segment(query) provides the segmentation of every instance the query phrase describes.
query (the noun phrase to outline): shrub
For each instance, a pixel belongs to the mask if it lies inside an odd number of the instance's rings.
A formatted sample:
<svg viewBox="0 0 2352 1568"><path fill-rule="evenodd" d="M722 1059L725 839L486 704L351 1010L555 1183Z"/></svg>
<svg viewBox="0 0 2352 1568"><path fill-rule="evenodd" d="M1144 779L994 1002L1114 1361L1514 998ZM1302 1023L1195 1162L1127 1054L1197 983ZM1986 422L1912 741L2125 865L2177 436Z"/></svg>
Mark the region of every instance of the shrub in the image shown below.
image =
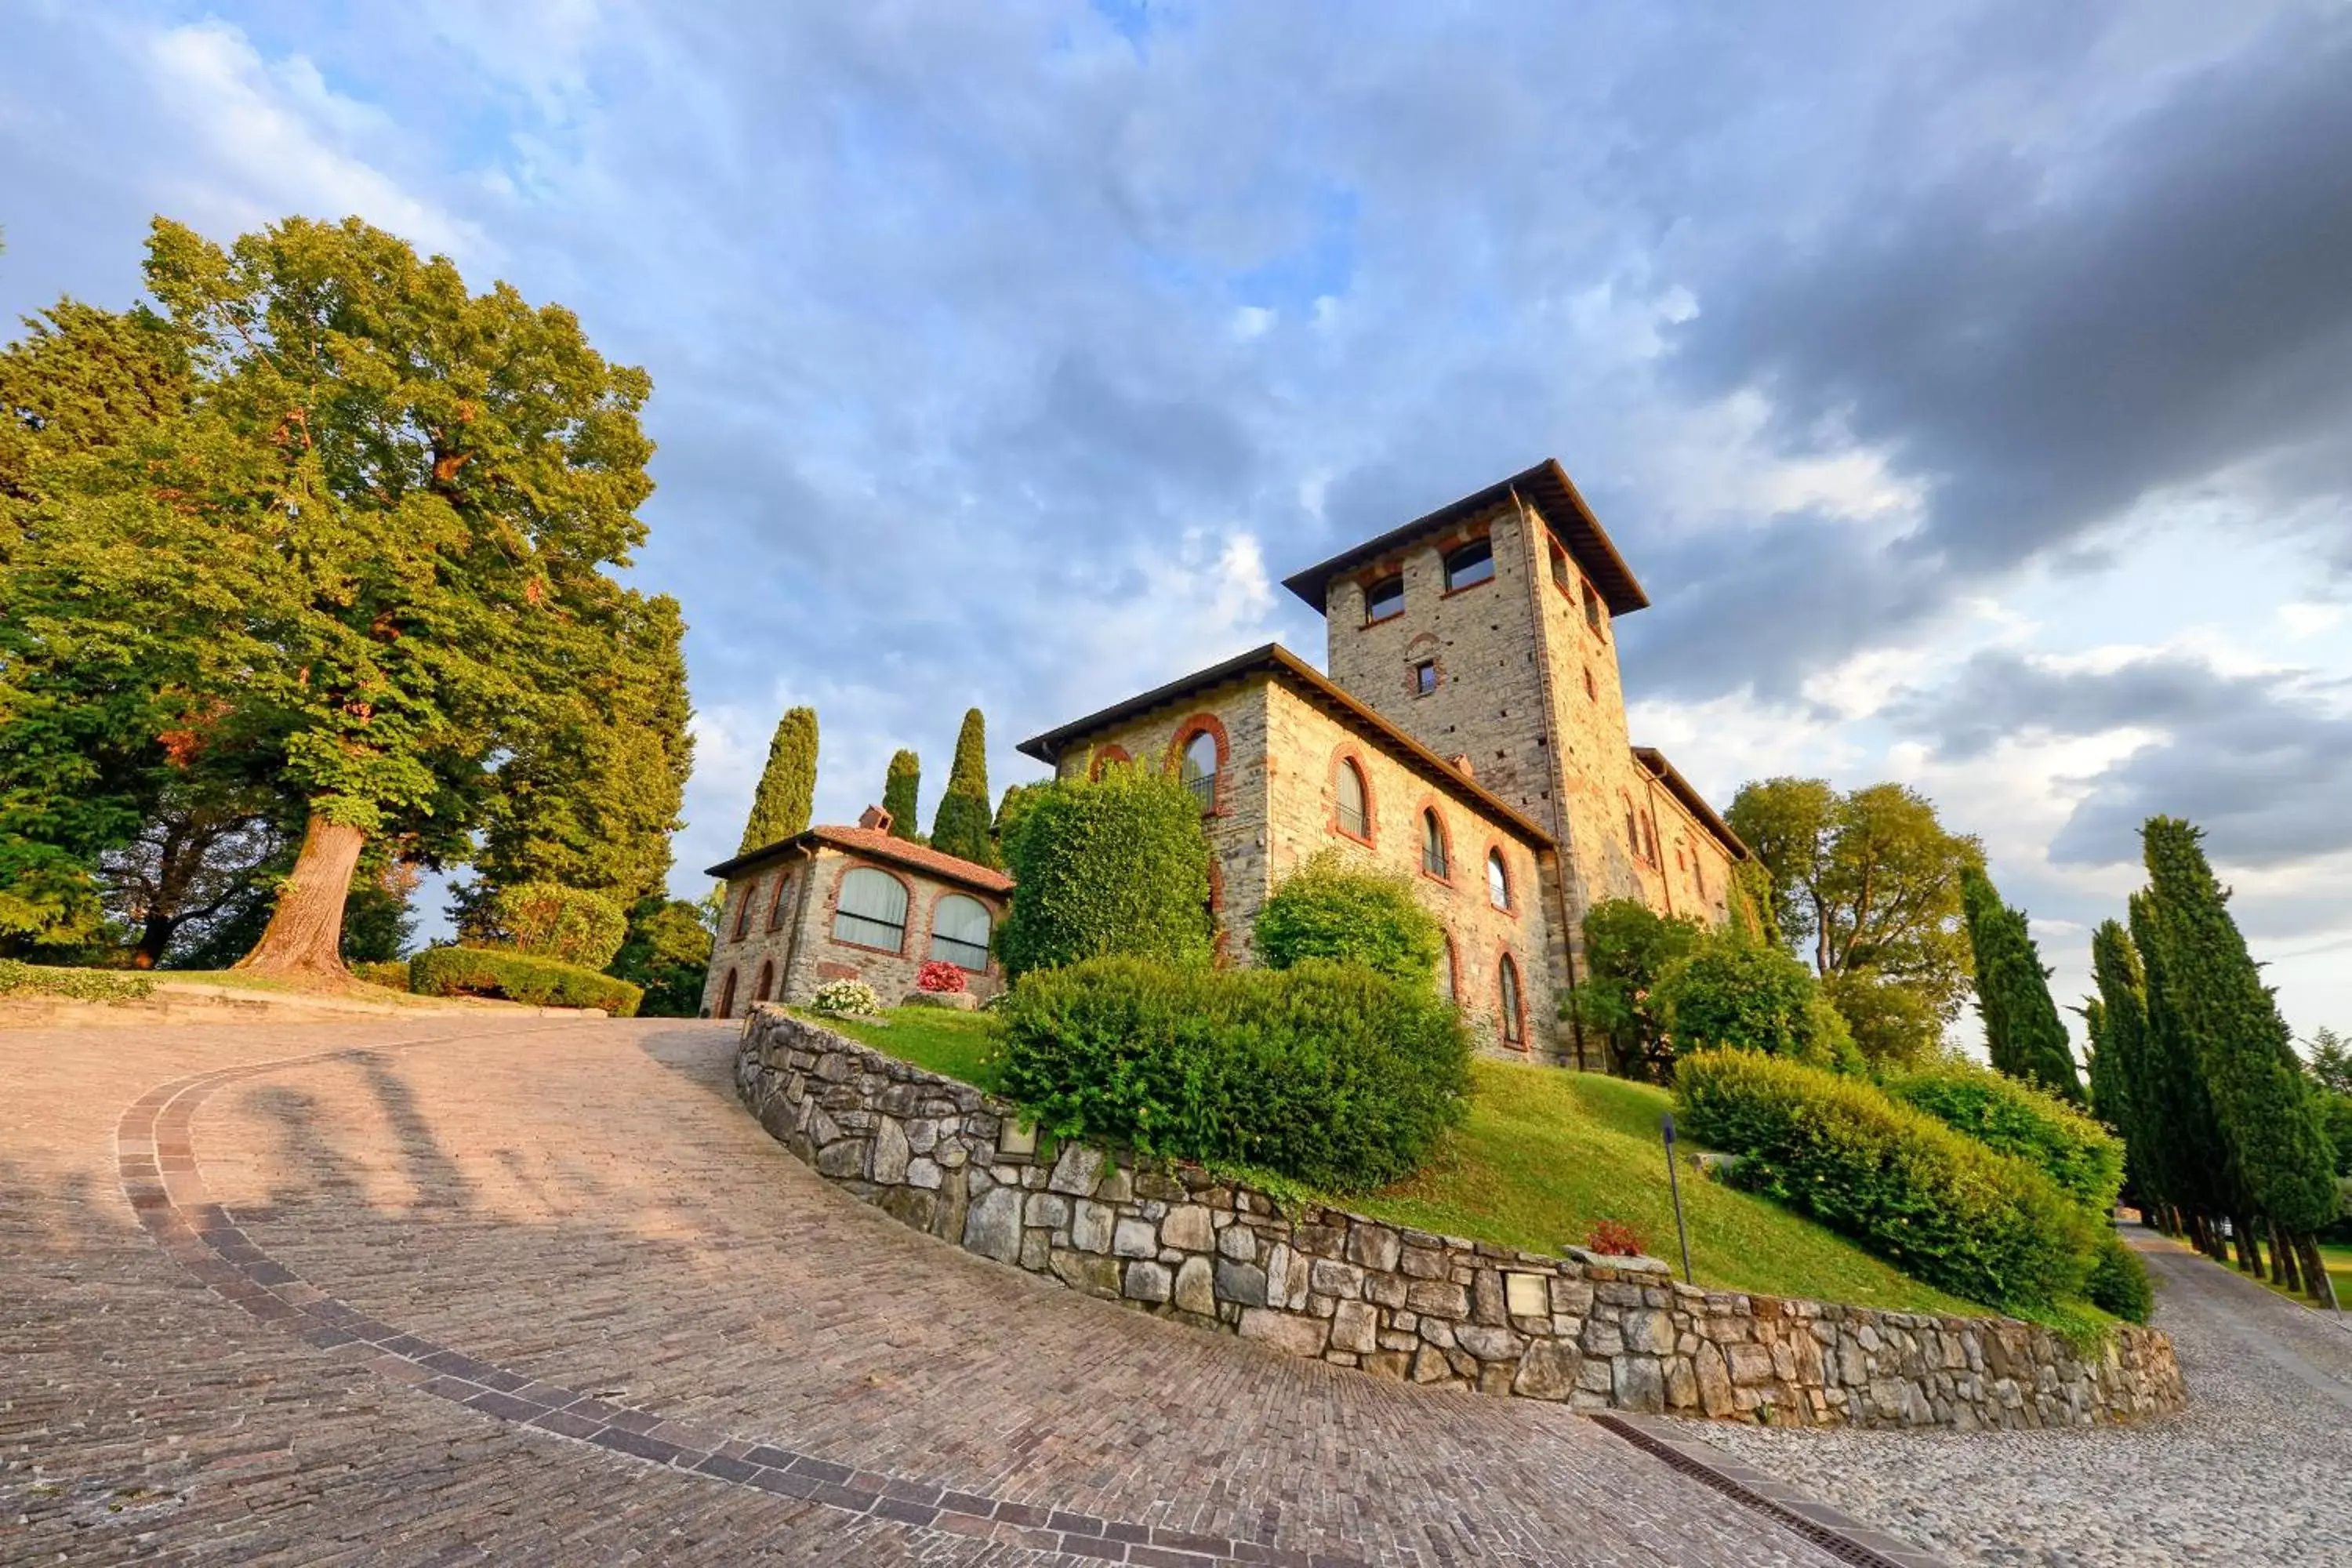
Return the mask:
<svg viewBox="0 0 2352 1568"><path fill-rule="evenodd" d="M453 946L429 949L409 961L410 988L418 994L495 996L530 1005L601 1008L616 1018L635 1016L643 995L639 986L580 966L506 950Z"/></svg>
<svg viewBox="0 0 2352 1568"><path fill-rule="evenodd" d="M1125 954L1178 965L1206 965L1211 956L1209 854L1198 800L1173 776L1131 768L1111 768L1099 780L1060 779L1030 798L1011 847L1016 889L997 936L998 952L1009 976L1107 955Z"/></svg>
<svg viewBox="0 0 2352 1568"><path fill-rule="evenodd" d="M1328 849L1310 858L1270 896L1258 915L1254 927L1256 952L1266 967L1285 970L1307 958L1357 963L1409 984L1435 986L1437 968L1444 957L1444 935L1437 920L1419 901L1407 877L1347 869Z"/></svg>
<svg viewBox="0 0 2352 1568"><path fill-rule="evenodd" d="M1921 985L1886 977L1868 969L1853 969L1831 975L1822 982L1822 994L1846 1023L1861 1058L1876 1069L1898 1069L1934 1061L1939 1048L1945 1020L1932 998Z"/></svg>
<svg viewBox="0 0 2352 1568"><path fill-rule="evenodd" d="M1890 1079L1886 1092L1958 1131L2042 1171L2092 1213L2104 1215L2115 1204L2123 1179L2123 1145L2102 1126L2046 1090L1968 1062L1953 1061Z"/></svg>
<svg viewBox="0 0 2352 1568"><path fill-rule="evenodd" d="M961 993L967 989L966 973L958 964L944 961L927 961L918 972L917 987L922 992L945 994Z"/></svg>
<svg viewBox="0 0 2352 1568"><path fill-rule="evenodd" d="M640 900L630 911L628 934L606 971L644 988L639 1016L693 1018L699 1011L713 941L700 905L656 894Z"/></svg>
<svg viewBox="0 0 2352 1568"><path fill-rule="evenodd" d="M1442 1131L1463 1118L1469 1084L1469 1040L1457 1014L1427 986L1407 986L1360 967L1308 959L1286 970L1214 971L1108 957L1023 977L1001 1010L1007 1028L1003 1089L1057 1136L1127 1142L1149 1153L1261 1169L1332 1190L1365 1189L1405 1177L1422 1163Z"/></svg>
<svg viewBox="0 0 2352 1568"><path fill-rule="evenodd" d="M1589 1229L1584 1245L1589 1251L1607 1256L1639 1257L1645 1253L1645 1246L1640 1236L1628 1226L1613 1219L1602 1219L1594 1223Z"/></svg>
<svg viewBox="0 0 2352 1568"><path fill-rule="evenodd" d="M1705 930L1695 921L1659 914L1639 899L1614 899L1593 904L1585 915L1583 929L1589 979L1573 992L1580 1022L1609 1037L1616 1069L1622 1075L1656 1082L1671 1078L1673 1049L1658 1003L1657 985L1664 973L1704 941Z"/></svg>
<svg viewBox="0 0 2352 1568"><path fill-rule="evenodd" d="M2084 1285L2084 1297L2093 1304L2118 1317L2136 1323L2146 1323L2153 1310L2153 1291L2141 1258L2119 1236L2108 1232L2094 1260Z"/></svg>
<svg viewBox="0 0 2352 1568"><path fill-rule="evenodd" d="M497 929L517 952L599 971L610 964L627 933L627 915L618 904L605 896L550 882L524 882L499 889L491 903Z"/></svg>
<svg viewBox="0 0 2352 1568"><path fill-rule="evenodd" d="M1678 1055L1704 1049L1736 1048L1789 1057L1818 1066L1859 1067L1851 1035L1834 1007L1831 1006L1811 972L1790 953L1718 937L1704 940L1685 957L1668 966L1659 982L1654 1003L1666 1020Z"/></svg>
<svg viewBox="0 0 2352 1568"><path fill-rule="evenodd" d="M152 994L154 982L146 975L97 970L36 965L11 959L0 959L0 997L14 995L47 995L71 1000L110 1004L142 1000Z"/></svg>
<svg viewBox="0 0 2352 1568"><path fill-rule="evenodd" d="M870 985L862 980L840 979L828 982L814 994L810 1005L816 1011L844 1016L868 1017L880 1016L884 1011L882 1001Z"/></svg>
<svg viewBox="0 0 2352 1568"><path fill-rule="evenodd" d="M1684 1058L1677 1068L1676 1109L1693 1139L1742 1157L1732 1175L1740 1184L1812 1216L1924 1281L1977 1301L2011 1308L2038 1308L2078 1295L2104 1229L2047 1176L1894 1100L1866 1081L1748 1051L1716 1051Z"/></svg>
<svg viewBox="0 0 2352 1568"><path fill-rule="evenodd" d="M396 959L388 961L352 963L349 967L355 977L364 982L394 991L406 992L410 990L409 961Z"/></svg>

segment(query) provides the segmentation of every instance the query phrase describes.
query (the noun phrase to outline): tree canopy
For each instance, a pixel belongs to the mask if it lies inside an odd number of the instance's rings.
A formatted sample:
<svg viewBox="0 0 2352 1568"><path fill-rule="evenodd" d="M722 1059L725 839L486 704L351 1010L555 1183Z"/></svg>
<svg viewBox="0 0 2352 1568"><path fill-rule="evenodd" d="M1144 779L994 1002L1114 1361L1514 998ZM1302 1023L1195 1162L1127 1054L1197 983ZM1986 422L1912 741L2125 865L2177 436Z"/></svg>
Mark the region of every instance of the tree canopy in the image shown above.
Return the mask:
<svg viewBox="0 0 2352 1568"><path fill-rule="evenodd" d="M921 842L919 808L921 767L917 752L902 748L894 752L887 764L880 805L890 817L889 832L896 837L913 842Z"/></svg>
<svg viewBox="0 0 2352 1568"><path fill-rule="evenodd" d="M1963 906L1975 973L1975 987L1991 1065L2005 1075L2036 1084L2078 1106L2086 1100L2068 1037L2048 987L2049 970L2043 966L2025 913L2004 903L1990 880L1975 867L1960 870Z"/></svg>
<svg viewBox="0 0 2352 1568"><path fill-rule="evenodd" d="M740 854L795 836L811 826L817 773L818 750L818 718L813 708L796 706L783 713L772 737L770 748L738 850Z"/></svg>
<svg viewBox="0 0 2352 1568"><path fill-rule="evenodd" d="M979 708L969 709L961 725L950 776L936 811L930 840L933 848L992 868L999 864L992 831L986 766L984 719Z"/></svg>

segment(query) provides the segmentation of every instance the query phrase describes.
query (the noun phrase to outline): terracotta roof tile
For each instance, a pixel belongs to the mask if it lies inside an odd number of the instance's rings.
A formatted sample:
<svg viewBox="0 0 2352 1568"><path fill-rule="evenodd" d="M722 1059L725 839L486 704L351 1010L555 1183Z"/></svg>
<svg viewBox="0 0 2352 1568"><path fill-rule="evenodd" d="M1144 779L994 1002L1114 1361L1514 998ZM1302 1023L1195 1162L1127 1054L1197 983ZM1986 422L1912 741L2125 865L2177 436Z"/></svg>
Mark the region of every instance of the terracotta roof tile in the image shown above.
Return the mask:
<svg viewBox="0 0 2352 1568"><path fill-rule="evenodd" d="M896 837L883 830L844 825L817 825L788 838L750 850L708 868L706 874L724 879L736 871L811 843L823 843L905 867L950 882L1000 895L1010 892L1014 881L1003 872Z"/></svg>

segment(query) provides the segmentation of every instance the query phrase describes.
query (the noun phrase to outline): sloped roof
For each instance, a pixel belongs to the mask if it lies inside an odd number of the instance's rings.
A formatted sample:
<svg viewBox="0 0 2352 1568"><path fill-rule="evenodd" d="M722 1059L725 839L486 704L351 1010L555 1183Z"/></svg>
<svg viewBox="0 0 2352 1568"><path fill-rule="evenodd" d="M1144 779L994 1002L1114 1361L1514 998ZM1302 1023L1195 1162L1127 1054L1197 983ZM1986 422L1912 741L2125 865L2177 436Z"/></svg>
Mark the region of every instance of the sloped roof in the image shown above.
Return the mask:
<svg viewBox="0 0 2352 1568"><path fill-rule="evenodd" d="M1444 526L1485 510L1515 494L1534 507L1559 543L1597 588L1613 616L1644 608L1651 602L1612 542L1557 459L1549 459L1286 578L1283 584L1319 614L1326 612L1330 581Z"/></svg>
<svg viewBox="0 0 2352 1568"><path fill-rule="evenodd" d="M707 868L706 874L720 879L788 852L821 843L907 868L942 880L996 894L1009 893L1014 883L1005 873L896 837L883 830L852 826L818 825L793 837L743 853Z"/></svg>
<svg viewBox="0 0 2352 1568"><path fill-rule="evenodd" d="M1732 852L1734 859L1752 859L1752 852L1704 798L1656 748L1636 746L1632 748L1633 754L1643 768L1665 785L1668 791L1714 836Z"/></svg>
<svg viewBox="0 0 2352 1568"><path fill-rule="evenodd" d="M1269 643L1021 742L1016 750L1052 766L1073 744L1133 717L1235 679L1261 673L1279 680L1370 741L1416 773L1461 795L1541 847L1555 843L1549 833L1278 644Z"/></svg>

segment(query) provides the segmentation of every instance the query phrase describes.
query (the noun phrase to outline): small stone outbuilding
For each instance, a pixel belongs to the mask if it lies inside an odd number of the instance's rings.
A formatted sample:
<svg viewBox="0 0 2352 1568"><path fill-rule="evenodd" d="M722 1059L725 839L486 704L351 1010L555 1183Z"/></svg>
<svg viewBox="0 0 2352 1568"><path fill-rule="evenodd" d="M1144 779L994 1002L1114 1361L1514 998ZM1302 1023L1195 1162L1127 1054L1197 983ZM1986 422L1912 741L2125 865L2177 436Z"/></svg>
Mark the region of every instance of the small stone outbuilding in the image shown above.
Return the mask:
<svg viewBox="0 0 2352 1568"><path fill-rule="evenodd" d="M805 1003L829 980L862 979L889 1004L913 990L922 964L935 960L954 963L965 973L967 991L983 999L1002 987L1002 973L991 952L991 939L1013 883L1001 872L893 836L888 814L870 806L856 826L818 826L708 868L728 887L700 1010L705 1017L740 1017L760 1001Z"/></svg>

